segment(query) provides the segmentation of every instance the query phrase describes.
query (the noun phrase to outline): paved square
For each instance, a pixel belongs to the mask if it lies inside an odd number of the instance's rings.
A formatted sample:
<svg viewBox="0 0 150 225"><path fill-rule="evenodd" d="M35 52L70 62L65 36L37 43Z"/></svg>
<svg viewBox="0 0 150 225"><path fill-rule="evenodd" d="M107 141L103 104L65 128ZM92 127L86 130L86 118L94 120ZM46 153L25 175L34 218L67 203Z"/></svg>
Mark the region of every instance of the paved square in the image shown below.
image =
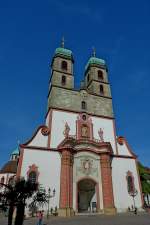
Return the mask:
<svg viewBox="0 0 150 225"><path fill-rule="evenodd" d="M85 216L78 216L70 218L64 218L54 217L50 217L48 221L46 220L48 219L44 219L43 224L52 225L150 225L150 214L145 213L141 213L137 215L131 214L119 214L115 216L107 216L103 215L91 216L93 215ZM28 219L24 221L24 225L36 225L37 223L37 219L35 218L31 218L33 219ZM5 218L1 218L0 221L0 225L7 225L7 219Z"/></svg>

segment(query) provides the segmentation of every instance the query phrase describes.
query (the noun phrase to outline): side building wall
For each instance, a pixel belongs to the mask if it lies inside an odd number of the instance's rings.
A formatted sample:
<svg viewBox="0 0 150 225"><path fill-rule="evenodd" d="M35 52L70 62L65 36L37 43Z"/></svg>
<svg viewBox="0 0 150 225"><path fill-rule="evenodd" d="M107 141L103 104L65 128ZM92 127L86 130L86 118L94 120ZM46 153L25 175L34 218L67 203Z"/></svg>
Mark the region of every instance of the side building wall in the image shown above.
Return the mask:
<svg viewBox="0 0 150 225"><path fill-rule="evenodd" d="M127 158L120 158L114 157L112 161L112 173L113 187L114 197L115 207L116 207L118 212L124 212L128 210L128 207L132 208L132 204L134 206L133 198L132 198L128 192L127 179L127 173L128 171L132 173L132 175L134 178L134 185L137 191L137 195L135 197L135 206L139 209L143 208L142 207L141 192L140 187L137 170L136 164L136 160L135 159Z"/></svg>
<svg viewBox="0 0 150 225"><path fill-rule="evenodd" d="M54 188L56 191L55 197L51 198L50 201L50 208L53 207L53 209L56 205L58 209L59 208L59 204L60 186L60 177L61 161L60 154L57 152L51 151L47 151L32 149L24 149L23 152L21 161L22 161L20 176L24 177L27 180L28 172L33 165L37 166L38 177L38 181L40 185L41 183L41 187L46 189L47 192L48 188L50 188L52 192Z"/></svg>

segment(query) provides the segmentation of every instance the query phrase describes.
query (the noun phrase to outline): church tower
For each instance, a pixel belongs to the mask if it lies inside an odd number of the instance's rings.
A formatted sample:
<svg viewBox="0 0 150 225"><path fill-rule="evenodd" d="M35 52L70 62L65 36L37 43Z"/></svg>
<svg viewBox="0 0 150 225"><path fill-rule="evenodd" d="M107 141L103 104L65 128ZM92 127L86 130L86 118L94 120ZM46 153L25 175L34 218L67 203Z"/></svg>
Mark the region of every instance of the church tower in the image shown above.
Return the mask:
<svg viewBox="0 0 150 225"><path fill-rule="evenodd" d="M51 68L52 68L51 73L50 88L53 86L58 87L70 89L73 89L74 87L73 67L73 61L74 63L72 52L71 50L64 48L64 40L62 40L61 47L57 48L56 48L54 56L52 61Z"/></svg>
<svg viewBox="0 0 150 225"><path fill-rule="evenodd" d="M57 48L56 48L53 59L52 58L51 69L51 75L49 85L48 103L48 107L52 106L51 105L55 106L53 105L57 106L57 102L55 105L54 101L52 104L52 100L54 100L53 96L57 97L55 96L61 95L64 89L65 90L70 90L74 89L74 83L73 64L74 63L72 51L64 47L64 39L62 39L61 47Z"/></svg>
<svg viewBox="0 0 150 225"><path fill-rule="evenodd" d="M107 66L105 60L96 57L95 49L94 51L93 49L93 55L89 60L85 68L85 82L87 89L89 92L89 93L97 95L105 98L111 98L111 94L110 87L108 80L108 73Z"/></svg>

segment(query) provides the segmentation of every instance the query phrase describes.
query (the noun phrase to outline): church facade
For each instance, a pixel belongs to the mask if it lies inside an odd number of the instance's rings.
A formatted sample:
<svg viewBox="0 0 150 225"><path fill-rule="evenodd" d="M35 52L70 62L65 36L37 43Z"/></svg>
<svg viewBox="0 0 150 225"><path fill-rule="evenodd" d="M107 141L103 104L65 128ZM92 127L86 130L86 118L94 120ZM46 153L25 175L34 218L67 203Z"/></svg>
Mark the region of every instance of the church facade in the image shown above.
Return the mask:
<svg viewBox="0 0 150 225"><path fill-rule="evenodd" d="M25 143L20 145L20 154L17 172L17 177L24 177L40 183L47 191L50 187L52 191L54 188L56 192L54 197L50 199L50 207L57 207L60 216L70 216L77 213L97 211L99 213L112 214L119 212L124 212L135 203L135 206L140 210L142 207L142 196L139 176L137 168L137 158L129 146L127 140L123 137L117 137L116 134L115 120L113 110L110 84L108 80L108 69L105 61L95 56L95 54L90 58L85 67L84 79L79 90L74 89L74 73L73 69L74 61L72 51L62 47L56 49L51 65L51 74L49 82L48 107L44 125L39 126L33 136ZM136 193L134 200L131 193Z"/></svg>

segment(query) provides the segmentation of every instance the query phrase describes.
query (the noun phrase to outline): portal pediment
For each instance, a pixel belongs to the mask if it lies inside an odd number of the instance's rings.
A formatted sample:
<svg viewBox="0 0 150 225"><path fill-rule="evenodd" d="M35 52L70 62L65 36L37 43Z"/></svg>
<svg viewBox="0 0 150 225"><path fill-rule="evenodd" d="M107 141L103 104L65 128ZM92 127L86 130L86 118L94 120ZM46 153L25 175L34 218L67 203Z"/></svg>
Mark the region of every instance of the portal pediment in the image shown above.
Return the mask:
<svg viewBox="0 0 150 225"><path fill-rule="evenodd" d="M69 150L75 153L81 151L88 151L93 152L99 154L106 152L110 154L113 152L112 149L110 142L101 142L93 139L93 140L86 139L82 139L78 140L72 137L67 137L62 141L58 147L58 150L62 151L64 149L71 149Z"/></svg>

